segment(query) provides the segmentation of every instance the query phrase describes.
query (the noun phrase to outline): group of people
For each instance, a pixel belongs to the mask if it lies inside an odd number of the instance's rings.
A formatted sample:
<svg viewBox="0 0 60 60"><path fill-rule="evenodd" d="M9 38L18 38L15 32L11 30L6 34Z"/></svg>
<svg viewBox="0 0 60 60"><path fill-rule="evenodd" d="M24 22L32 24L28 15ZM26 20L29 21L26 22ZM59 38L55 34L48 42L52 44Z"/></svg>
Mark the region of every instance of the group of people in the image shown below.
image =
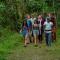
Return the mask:
<svg viewBox="0 0 60 60"><path fill-rule="evenodd" d="M25 47L30 43L34 43L35 46L37 46L39 42L41 45L43 38L45 38L46 44L47 46L51 46L51 43L55 41L56 41L56 20L54 19L56 19L54 15L49 13L48 13L45 19L42 15L38 15L37 17L32 16L34 15L29 16L31 15L27 15L25 20L24 20L22 24L22 29L21 28L20 33L22 31L22 33L24 37L24 47Z"/></svg>

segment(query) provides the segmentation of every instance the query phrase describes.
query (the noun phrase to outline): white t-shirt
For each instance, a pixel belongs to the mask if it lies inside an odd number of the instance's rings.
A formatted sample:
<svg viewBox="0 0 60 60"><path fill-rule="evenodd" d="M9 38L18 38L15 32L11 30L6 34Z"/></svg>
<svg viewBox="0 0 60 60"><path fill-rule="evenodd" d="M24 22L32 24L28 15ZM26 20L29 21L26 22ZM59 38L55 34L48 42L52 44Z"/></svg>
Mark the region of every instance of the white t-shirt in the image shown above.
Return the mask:
<svg viewBox="0 0 60 60"><path fill-rule="evenodd" d="M35 18L31 18L32 25L33 25L35 20L37 19Z"/></svg>
<svg viewBox="0 0 60 60"><path fill-rule="evenodd" d="M51 22L48 23L47 21L45 22L44 23L45 29L43 30L51 30L53 25L53 23ZM48 33L52 31L44 31Z"/></svg>
<svg viewBox="0 0 60 60"><path fill-rule="evenodd" d="M41 29L42 23L41 25L42 19L38 19L38 22L40 22L39 25L39 29Z"/></svg>

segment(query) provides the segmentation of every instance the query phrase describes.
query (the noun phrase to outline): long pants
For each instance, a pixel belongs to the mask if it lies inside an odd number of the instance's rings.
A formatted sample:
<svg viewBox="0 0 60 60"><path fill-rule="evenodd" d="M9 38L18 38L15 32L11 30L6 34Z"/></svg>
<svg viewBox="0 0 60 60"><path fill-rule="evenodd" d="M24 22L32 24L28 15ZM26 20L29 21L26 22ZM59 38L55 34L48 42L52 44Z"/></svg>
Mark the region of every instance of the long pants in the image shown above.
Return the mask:
<svg viewBox="0 0 60 60"><path fill-rule="evenodd" d="M52 42L56 41L56 27L53 27L52 32Z"/></svg>
<svg viewBox="0 0 60 60"><path fill-rule="evenodd" d="M47 46L51 46L52 37L51 32L49 33L45 33L46 43Z"/></svg>
<svg viewBox="0 0 60 60"><path fill-rule="evenodd" d="M39 33L38 37L39 43L42 43L43 37L43 28L41 31L41 34L39 30Z"/></svg>
<svg viewBox="0 0 60 60"><path fill-rule="evenodd" d="M38 35L39 43L42 43L42 34L40 35Z"/></svg>
<svg viewBox="0 0 60 60"><path fill-rule="evenodd" d="M52 42L56 41L56 32L52 32Z"/></svg>

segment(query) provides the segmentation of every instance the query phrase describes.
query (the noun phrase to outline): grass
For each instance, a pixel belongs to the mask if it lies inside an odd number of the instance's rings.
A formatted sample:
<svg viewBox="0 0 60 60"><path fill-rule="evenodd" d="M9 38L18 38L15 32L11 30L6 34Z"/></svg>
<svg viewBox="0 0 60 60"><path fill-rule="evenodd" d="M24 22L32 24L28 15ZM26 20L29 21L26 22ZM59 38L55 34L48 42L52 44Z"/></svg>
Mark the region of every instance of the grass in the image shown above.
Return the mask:
<svg viewBox="0 0 60 60"><path fill-rule="evenodd" d="M53 45L50 47L46 47L45 43L45 39L43 42L41 46L41 47L40 49L38 45L38 47L34 47L34 44L30 44L25 48L22 46L24 45L22 36L19 35L21 34L14 32L9 31L11 30L5 29L3 31L3 28L0 32L2 33L2 36L0 38L0 60L60 60L60 29L58 29L57 34L57 42L51 44Z"/></svg>

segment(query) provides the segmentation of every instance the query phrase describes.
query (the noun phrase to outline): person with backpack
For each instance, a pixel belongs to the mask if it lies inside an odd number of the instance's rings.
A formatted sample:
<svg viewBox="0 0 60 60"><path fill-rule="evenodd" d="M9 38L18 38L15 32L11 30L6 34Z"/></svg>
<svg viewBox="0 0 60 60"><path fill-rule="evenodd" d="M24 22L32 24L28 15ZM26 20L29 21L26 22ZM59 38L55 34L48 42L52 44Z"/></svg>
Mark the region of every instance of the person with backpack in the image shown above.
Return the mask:
<svg viewBox="0 0 60 60"><path fill-rule="evenodd" d="M32 24L30 15L27 15L27 21L26 19L28 28L29 38L30 43L31 41L31 36Z"/></svg>
<svg viewBox="0 0 60 60"><path fill-rule="evenodd" d="M56 18L54 14L52 12L51 17L51 21L53 24L52 35L52 42L56 41Z"/></svg>

